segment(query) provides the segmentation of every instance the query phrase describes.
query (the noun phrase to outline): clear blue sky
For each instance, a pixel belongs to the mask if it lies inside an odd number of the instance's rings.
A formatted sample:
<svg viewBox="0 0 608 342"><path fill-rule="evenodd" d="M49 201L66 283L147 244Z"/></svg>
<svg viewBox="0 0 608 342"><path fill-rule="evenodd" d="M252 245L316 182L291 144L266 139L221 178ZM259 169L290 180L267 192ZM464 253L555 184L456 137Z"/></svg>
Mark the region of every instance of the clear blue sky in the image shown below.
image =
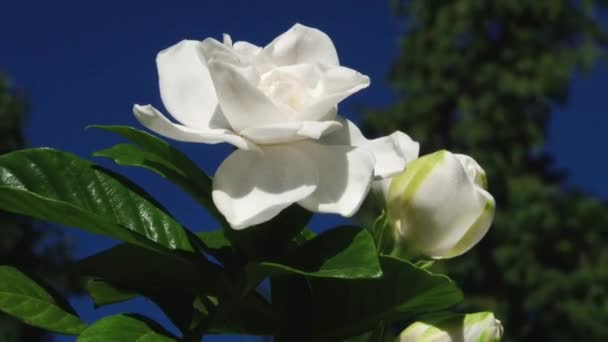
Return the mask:
<svg viewBox="0 0 608 342"><path fill-rule="evenodd" d="M385 80L391 62L397 55L397 42L401 27L388 8L388 1L377 0L239 1L138 1L139 6L133 1L35 1L22 0L3 3L0 14L1 49L0 66L13 80L15 85L27 91L31 104L31 116L26 133L30 146L49 146L69 151L86 158L93 152L120 141L108 133L82 130L88 124L115 124L138 125L130 113L133 103L151 103L161 109L154 59L157 52L185 38L200 39L210 36L220 38L222 33L230 33L235 40L245 40L263 45L296 22L319 28L329 34L337 48L342 64L369 75L373 81L371 87L352 97L341 108L342 113L356 120L359 116L353 109L358 105L377 107L390 104L393 98ZM569 183L608 200L608 164L599 152L590 157L579 152L585 150L601 150L608 147L608 107L606 103L606 87L608 83L608 67L598 67L589 76L574 79L570 100L566 108L557 108L550 126L548 150L555 155L557 166L570 172ZM120 169L126 174L164 202L172 213L194 231L212 229L216 226L208 215L175 187L144 171ZM162 314L143 299L134 303L95 311L87 298L72 298L72 302L88 323L110 312L137 310L158 319ZM211 174L229 151L228 147L191 144L177 144ZM110 246L115 242L70 229L70 237L76 241L76 256L84 257ZM323 216L315 218L314 224L318 229L336 224L340 218ZM210 342L233 340L229 338L209 338ZM70 341L74 339L61 337L58 341ZM99 161L106 166L112 165L104 161Z"/></svg>

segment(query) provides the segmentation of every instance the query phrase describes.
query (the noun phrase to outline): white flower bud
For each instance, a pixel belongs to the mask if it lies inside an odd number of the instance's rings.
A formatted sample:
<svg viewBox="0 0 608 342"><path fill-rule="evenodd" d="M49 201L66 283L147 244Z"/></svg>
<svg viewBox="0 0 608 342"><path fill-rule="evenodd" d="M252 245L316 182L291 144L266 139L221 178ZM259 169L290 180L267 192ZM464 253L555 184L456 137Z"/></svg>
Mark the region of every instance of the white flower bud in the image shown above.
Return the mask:
<svg viewBox="0 0 608 342"><path fill-rule="evenodd" d="M396 338L395 342L491 342L500 341L503 334L503 328L501 322L495 318L491 312L481 312L477 313L462 315L450 314L414 323L407 328Z"/></svg>
<svg viewBox="0 0 608 342"><path fill-rule="evenodd" d="M485 172L471 157L452 153L447 151L439 151L420 158L408 164L405 172L393 178L387 199L389 224L393 227L394 246L398 249L413 250L433 259L450 258L463 254L479 242L487 232L493 220L495 211L495 200L485 189L487 185Z"/></svg>

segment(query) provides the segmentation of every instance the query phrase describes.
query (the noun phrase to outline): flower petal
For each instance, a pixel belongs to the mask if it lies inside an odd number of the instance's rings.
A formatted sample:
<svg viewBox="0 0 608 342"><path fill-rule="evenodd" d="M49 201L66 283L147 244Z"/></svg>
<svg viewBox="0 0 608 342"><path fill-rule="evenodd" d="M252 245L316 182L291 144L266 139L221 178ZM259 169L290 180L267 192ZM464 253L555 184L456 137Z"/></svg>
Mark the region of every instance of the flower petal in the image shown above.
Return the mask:
<svg viewBox="0 0 608 342"><path fill-rule="evenodd" d="M262 51L262 48L255 45L251 43L243 41L238 41L233 44L233 47L235 51L239 54L239 56L246 58L250 60L256 56L256 55Z"/></svg>
<svg viewBox="0 0 608 342"><path fill-rule="evenodd" d="M328 65L339 65L339 61L336 50L332 41L326 34L319 30L299 24L296 24L287 31L276 38L263 49L276 65L283 65L307 63L322 63Z"/></svg>
<svg viewBox="0 0 608 342"><path fill-rule="evenodd" d="M237 55L231 46L227 44L212 38L207 38L202 41L198 47L201 54L207 62L213 59L220 59L226 62L237 64L242 64ZM223 39L226 39L225 35Z"/></svg>
<svg viewBox="0 0 608 342"><path fill-rule="evenodd" d="M161 113L153 107L149 105L142 106L140 105L134 105L133 112L137 120L144 126L160 135L179 141L213 144L221 143L225 142L233 145L240 149L249 150L258 150L257 146L249 141L239 136L228 130L218 129L212 129L200 130L177 124L171 122Z"/></svg>
<svg viewBox="0 0 608 342"><path fill-rule="evenodd" d="M233 65L222 62L218 60L213 60L209 62L209 69L215 85L219 100L220 105L225 116L234 130L238 132L250 127L269 125L287 121L289 113L284 113L264 94L245 78Z"/></svg>
<svg viewBox="0 0 608 342"><path fill-rule="evenodd" d="M322 145L312 142L306 141L292 144L308 154L319 171L319 184L315 192L306 198L298 202L303 207L315 212L336 213L348 217L352 216L359 208L368 192L373 177L374 159L373 155L364 149L347 146L340 146Z"/></svg>
<svg viewBox="0 0 608 342"><path fill-rule="evenodd" d="M236 49L231 46L227 45L212 38L207 38L200 43L199 50L201 54L208 63L212 61L220 61L230 65L251 84L258 84L260 77L259 73L249 61L243 58Z"/></svg>
<svg viewBox="0 0 608 342"><path fill-rule="evenodd" d="M454 154L458 159L461 163L464 168L471 179L473 179L476 185L486 190L488 186L487 181L487 177L485 172L477 162L471 157L467 155L461 154Z"/></svg>
<svg viewBox="0 0 608 342"><path fill-rule="evenodd" d="M388 136L371 140L362 147L373 153L376 159L375 171L375 176L381 178L385 178L393 176L401 172L405 169L407 162L416 159L419 149L419 144L413 140L403 132L397 131Z"/></svg>
<svg viewBox="0 0 608 342"><path fill-rule="evenodd" d="M248 128L240 132L241 135L258 144L271 144L291 142L308 139L318 140L323 135L341 128L342 124L336 121L314 122L316 121L307 121L303 122L293 122Z"/></svg>
<svg viewBox="0 0 608 342"><path fill-rule="evenodd" d="M235 151L221 164L216 173L213 184L213 200L219 211L223 214L234 229L241 229L270 220L288 206L308 196L316 190L318 182L318 174L317 170L306 154L290 145L264 146L261 153L246 151Z"/></svg>
<svg viewBox="0 0 608 342"><path fill-rule="evenodd" d="M311 90L316 87L323 76L323 70L319 66L312 64L295 64L293 65L289 65L276 67L271 70L265 75L262 77L272 79L291 79L311 89Z"/></svg>
<svg viewBox="0 0 608 342"><path fill-rule="evenodd" d="M222 116L221 111L216 111L218 102L214 86L205 61L199 53L200 41L184 40L179 43L160 52L157 56L156 60L159 77L160 92L163 103L172 116L183 124L196 129L227 128L222 126L217 126L217 123L226 123L222 118L214 118L214 116Z"/></svg>
<svg viewBox="0 0 608 342"><path fill-rule="evenodd" d="M373 153L376 161L374 173L376 177L385 178L393 176L401 172L405 169L406 164L418 158L419 150L419 143L415 142L407 135L399 131L395 132L388 136L370 140L366 139L356 125L352 122L339 116L337 120L343 124L344 128L331 133L322 137L323 143L337 145L346 145L362 147Z"/></svg>
<svg viewBox="0 0 608 342"><path fill-rule="evenodd" d="M343 67L334 67L329 69L324 72L322 77L313 91L313 97L316 99L298 113L298 117L303 120L317 120L321 117L325 117L326 113L336 107L338 103L345 99L352 94L369 86L370 82L369 77L349 68Z"/></svg>
<svg viewBox="0 0 608 342"><path fill-rule="evenodd" d="M372 191L375 193L379 194L379 200L385 202L388 197L389 192L392 179L392 177L381 179L372 181Z"/></svg>

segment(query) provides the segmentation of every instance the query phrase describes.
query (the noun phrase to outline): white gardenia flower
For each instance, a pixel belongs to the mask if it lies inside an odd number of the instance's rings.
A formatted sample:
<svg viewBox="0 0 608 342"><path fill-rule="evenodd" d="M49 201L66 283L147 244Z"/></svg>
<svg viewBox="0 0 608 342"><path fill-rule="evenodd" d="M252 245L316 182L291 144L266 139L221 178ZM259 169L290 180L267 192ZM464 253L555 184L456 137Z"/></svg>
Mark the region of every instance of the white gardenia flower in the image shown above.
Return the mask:
<svg viewBox="0 0 608 342"><path fill-rule="evenodd" d="M174 123L150 105L134 105L135 117L145 126L156 133L176 140L211 144L227 142L238 148L219 167L213 180L213 201L234 229L240 229L269 220L291 204L296 203L312 211L332 213L350 216L356 212L369 189L372 179L390 176L402 171L407 161L407 151L414 142L405 134L397 132L390 136L369 141L362 136L354 124L337 115L337 103L369 85L369 78L351 69L340 66L335 48L329 37L319 30L297 24L262 48L247 42L233 42L226 34L223 43L211 38L201 41L185 40L159 53L157 59L161 97L167 110L180 123Z"/></svg>
<svg viewBox="0 0 608 342"><path fill-rule="evenodd" d="M409 163L405 171L392 179L387 199L387 211L389 222L393 229L391 238L397 251L401 248L421 253L433 259L450 258L463 254L480 241L487 232L492 223L495 212L495 200L487 190L487 184L485 172L471 157L446 151L438 151Z"/></svg>
<svg viewBox="0 0 608 342"><path fill-rule="evenodd" d="M413 323L400 334L395 340L397 342L495 342L501 340L503 333L503 327L500 321L494 317L493 313L489 312L481 312L477 313L464 315L460 314L448 314Z"/></svg>

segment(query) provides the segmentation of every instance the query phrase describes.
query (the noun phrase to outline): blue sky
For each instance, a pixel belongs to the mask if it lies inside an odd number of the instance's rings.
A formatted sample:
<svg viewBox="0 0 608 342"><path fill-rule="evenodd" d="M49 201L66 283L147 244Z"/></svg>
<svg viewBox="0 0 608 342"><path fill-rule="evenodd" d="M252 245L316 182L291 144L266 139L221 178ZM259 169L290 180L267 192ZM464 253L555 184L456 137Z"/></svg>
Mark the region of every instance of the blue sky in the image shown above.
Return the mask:
<svg viewBox="0 0 608 342"><path fill-rule="evenodd" d="M400 27L385 1L353 0L328 1L314 0L294 2L282 1L139 1L139 6L133 1L35 1L21 0L3 4L0 14L0 31L2 35L2 50L0 54L0 68L10 75L16 86L27 91L31 102L31 115L26 133L30 146L51 146L88 158L92 152L116 143L119 139L107 133L83 130L88 124L113 124L138 125L130 113L133 103L150 103L161 108L154 60L157 52L185 38L200 39L211 36L219 39L224 32L231 34L234 40L245 40L263 45L297 22L319 28L329 34L337 48L342 64L369 75L372 81L371 87L352 97L341 106L343 114L357 120L359 115L352 109L358 105L377 107L390 104L393 98L385 80L390 65L396 56ZM608 166L599 153L589 156L579 151L608 148L608 112L605 100L608 81L608 66L597 67L591 74L577 76L573 81L570 99L566 107L556 109L549 131L548 151L554 155L557 166L569 171L568 183L608 200L608 182L603 178L608 172ZM216 226L208 215L174 186L145 171L120 169L166 204L171 213L193 230L212 230ZM229 147L191 144L174 144L187 153L211 175L229 151ZM162 316L153 306L140 299L131 306L118 306L95 311L87 299L75 298L71 301L87 322L91 322L105 314L135 309L156 318ZM112 245L113 241L70 229L68 234L76 242L76 256L81 257L93 254ZM318 216L313 223L318 228L331 226L342 220L331 216ZM210 341L235 340L230 338L209 338ZM608 24L608 14L602 17ZM105 161L100 160L103 165L112 166ZM73 341L62 337L58 341Z"/></svg>

